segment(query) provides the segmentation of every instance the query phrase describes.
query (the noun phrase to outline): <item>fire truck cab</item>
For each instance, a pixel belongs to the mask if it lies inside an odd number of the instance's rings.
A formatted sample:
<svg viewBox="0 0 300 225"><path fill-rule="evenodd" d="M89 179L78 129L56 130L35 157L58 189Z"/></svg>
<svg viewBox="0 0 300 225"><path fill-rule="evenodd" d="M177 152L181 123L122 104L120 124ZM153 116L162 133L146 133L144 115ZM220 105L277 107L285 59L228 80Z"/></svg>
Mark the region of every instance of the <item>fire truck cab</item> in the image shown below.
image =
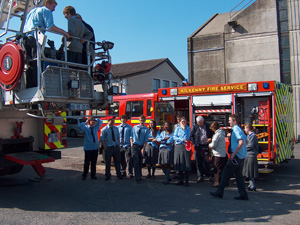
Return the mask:
<svg viewBox="0 0 300 225"><path fill-rule="evenodd" d="M177 88L162 88L158 90L158 101L168 103L174 106L176 113L189 118L190 127L196 121L196 117L200 115L204 117L206 122L210 123L214 121L218 121L223 129L228 132L231 128L228 123L229 114L239 114L242 129L246 123L251 123L256 129L259 145L261 151L258 156L259 162L267 166L276 165L284 161L294 157L294 131L293 108L293 99L292 87L286 85L275 81L265 81L263 82L252 82L212 85L179 87Z"/></svg>

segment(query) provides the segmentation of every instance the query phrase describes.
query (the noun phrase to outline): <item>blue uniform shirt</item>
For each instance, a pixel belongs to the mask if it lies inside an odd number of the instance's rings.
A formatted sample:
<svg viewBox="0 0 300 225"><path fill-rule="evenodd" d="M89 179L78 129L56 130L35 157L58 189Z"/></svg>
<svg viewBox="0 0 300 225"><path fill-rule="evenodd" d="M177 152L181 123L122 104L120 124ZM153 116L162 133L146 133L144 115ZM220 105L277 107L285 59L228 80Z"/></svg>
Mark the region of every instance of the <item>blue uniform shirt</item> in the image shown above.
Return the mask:
<svg viewBox="0 0 300 225"><path fill-rule="evenodd" d="M140 125L137 125L133 127L130 139L133 139L133 144L136 144L141 146L145 145L143 144L148 141L149 134L149 130L146 126L140 127ZM140 132L140 136L139 134Z"/></svg>
<svg viewBox="0 0 300 225"><path fill-rule="evenodd" d="M129 124L125 124L123 127L123 124L120 124L118 127L120 138L120 146L121 148L125 148L130 147L130 135L131 137L132 128ZM122 144L122 132L124 126L124 144Z"/></svg>
<svg viewBox="0 0 300 225"><path fill-rule="evenodd" d="M38 7L33 9L28 13L24 27L23 32L26 32L32 30L37 27L40 27L44 29L50 29L53 25L54 27L54 23L52 11L45 6L41 6L43 7ZM27 36L30 35L34 36L34 32L33 31L31 32L26 34ZM42 33L45 33L45 31L42 31Z"/></svg>
<svg viewBox="0 0 300 225"><path fill-rule="evenodd" d="M95 139L95 143L93 139L90 125L87 125L87 122L84 122L78 125L78 126L84 133L84 149L85 151L92 150L98 150L99 146L98 134L97 134L103 122L100 119L96 118L97 123L95 125L92 129L93 129L93 134Z"/></svg>
<svg viewBox="0 0 300 225"><path fill-rule="evenodd" d="M166 131L163 131L157 139L158 142L160 142L160 145L159 149L163 148L167 148L170 151L172 151L173 147L173 141L174 143L173 134L175 133L167 134ZM169 137L169 139L167 140L163 140L167 137Z"/></svg>
<svg viewBox="0 0 300 225"><path fill-rule="evenodd" d="M244 143L242 147L237 153L236 155L241 159L243 159L245 158L247 154L246 141L247 137L246 136L242 130L238 125L236 125L232 128L231 143L231 150L233 153L236 149L238 145L238 140L242 139Z"/></svg>
<svg viewBox="0 0 300 225"><path fill-rule="evenodd" d="M111 147L120 145L119 144L119 139L120 137L118 129L116 126L112 126L112 128L108 125L103 128L102 128L101 132L100 141L104 141L106 146L107 147ZM114 132L115 141L113 141L112 131Z"/></svg>
<svg viewBox="0 0 300 225"><path fill-rule="evenodd" d="M176 145L179 144L185 144L184 140L190 140L191 129L190 127L186 125L185 128L185 130L182 129L181 126L179 126L175 129L174 136L175 143Z"/></svg>
<svg viewBox="0 0 300 225"><path fill-rule="evenodd" d="M160 132L161 131L157 130L157 133L155 137L153 135L153 133L151 129L148 137L148 140L150 138L155 138L155 139L159 138L160 134ZM152 147L158 148L158 144L156 142L148 141L148 144L154 146Z"/></svg>

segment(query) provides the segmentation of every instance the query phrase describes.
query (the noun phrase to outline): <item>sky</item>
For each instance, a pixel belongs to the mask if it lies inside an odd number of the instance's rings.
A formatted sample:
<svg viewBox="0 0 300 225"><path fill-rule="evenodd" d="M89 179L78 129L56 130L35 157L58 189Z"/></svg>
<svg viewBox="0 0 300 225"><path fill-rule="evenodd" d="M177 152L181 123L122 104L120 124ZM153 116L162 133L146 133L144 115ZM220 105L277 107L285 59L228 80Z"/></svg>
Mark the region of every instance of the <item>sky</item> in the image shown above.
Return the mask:
<svg viewBox="0 0 300 225"><path fill-rule="evenodd" d="M111 0L107 1L101 0L55 0L59 3L53 13L55 25L67 31L67 22L62 13L65 6L72 5L78 13L82 15L83 20L92 26L95 33L96 41L100 41L105 40L114 42L115 46L111 51L112 63L123 63L164 58L168 58L182 74L184 77L188 78L187 38L202 25L212 16L216 13L222 13L229 12L243 0ZM59 48L60 42L55 41L56 48ZM249 0L244 0L243 4L249 2Z"/></svg>

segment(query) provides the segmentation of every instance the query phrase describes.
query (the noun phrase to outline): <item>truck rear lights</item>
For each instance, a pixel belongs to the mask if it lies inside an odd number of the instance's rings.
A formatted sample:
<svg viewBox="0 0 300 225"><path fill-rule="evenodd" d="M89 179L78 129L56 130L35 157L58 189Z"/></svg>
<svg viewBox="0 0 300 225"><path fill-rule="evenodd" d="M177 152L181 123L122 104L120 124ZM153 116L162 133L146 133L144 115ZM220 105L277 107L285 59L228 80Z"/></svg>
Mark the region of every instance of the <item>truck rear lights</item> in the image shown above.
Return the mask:
<svg viewBox="0 0 300 225"><path fill-rule="evenodd" d="M249 84L248 85L248 91L257 91L257 83L251 83Z"/></svg>
<svg viewBox="0 0 300 225"><path fill-rule="evenodd" d="M170 92L171 95L178 95L178 90L176 89L171 89Z"/></svg>

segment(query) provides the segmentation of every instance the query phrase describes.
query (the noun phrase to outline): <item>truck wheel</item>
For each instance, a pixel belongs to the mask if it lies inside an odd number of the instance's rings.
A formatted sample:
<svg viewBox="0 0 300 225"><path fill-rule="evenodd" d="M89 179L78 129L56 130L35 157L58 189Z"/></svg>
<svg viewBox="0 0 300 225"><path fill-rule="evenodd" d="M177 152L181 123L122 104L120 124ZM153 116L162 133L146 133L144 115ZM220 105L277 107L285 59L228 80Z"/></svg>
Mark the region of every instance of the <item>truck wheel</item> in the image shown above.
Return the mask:
<svg viewBox="0 0 300 225"><path fill-rule="evenodd" d="M23 169L23 165L15 165L17 166L13 166L10 172L10 174L14 174L18 173Z"/></svg>
<svg viewBox="0 0 300 225"><path fill-rule="evenodd" d="M23 165L14 165L16 166L11 166L2 168L0 171L0 176L10 175L18 173L23 169Z"/></svg>
<svg viewBox="0 0 300 225"><path fill-rule="evenodd" d="M73 137L77 137L77 132L76 131L72 129L70 132L70 136Z"/></svg>

